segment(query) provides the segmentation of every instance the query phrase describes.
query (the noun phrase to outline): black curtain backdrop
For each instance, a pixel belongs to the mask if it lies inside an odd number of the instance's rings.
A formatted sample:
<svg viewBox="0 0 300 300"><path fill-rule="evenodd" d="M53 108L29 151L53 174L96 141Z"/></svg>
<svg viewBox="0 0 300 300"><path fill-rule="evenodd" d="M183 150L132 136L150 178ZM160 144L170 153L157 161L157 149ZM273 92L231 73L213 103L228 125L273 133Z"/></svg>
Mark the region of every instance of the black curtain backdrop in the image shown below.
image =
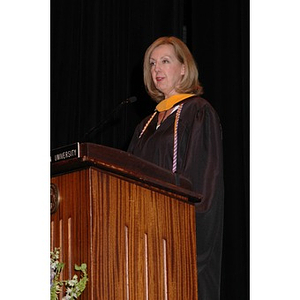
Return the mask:
<svg viewBox="0 0 300 300"><path fill-rule="evenodd" d="M111 0L107 1L91 0L51 0L51 148L55 148L75 142L84 140L120 149L126 150L135 127L144 117L152 113L155 105L145 92L143 83L142 62L145 50L158 36L175 35L185 41L196 59L205 93L204 97L214 106L219 115L223 126L224 148L225 212L221 299L234 300L249 299L249 0L164 0L141 1L137 0ZM101 130L85 139L84 134L100 121L104 121L119 103L131 96L137 96L138 102L122 107Z"/></svg>

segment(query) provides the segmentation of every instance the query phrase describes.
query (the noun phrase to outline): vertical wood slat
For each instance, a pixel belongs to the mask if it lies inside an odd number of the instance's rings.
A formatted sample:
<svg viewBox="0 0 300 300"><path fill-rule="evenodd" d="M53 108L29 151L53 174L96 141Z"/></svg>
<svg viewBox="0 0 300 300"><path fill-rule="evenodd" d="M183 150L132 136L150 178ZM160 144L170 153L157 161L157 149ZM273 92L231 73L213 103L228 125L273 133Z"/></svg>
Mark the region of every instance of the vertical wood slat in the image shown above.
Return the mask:
<svg viewBox="0 0 300 300"><path fill-rule="evenodd" d="M163 264L164 282L164 299L167 300L168 300L168 283L167 285L168 280L167 263L167 246L166 239L164 239L162 240L163 244Z"/></svg>
<svg viewBox="0 0 300 300"><path fill-rule="evenodd" d="M62 249L64 262L68 262L65 275L74 274L73 267L75 263L87 262L88 268L89 280L86 291L82 294L81 299L114 300L166 299L171 300L180 299L197 300L197 295L194 208L185 202L185 198L176 195L163 193L97 169L92 168L53 177L52 181L58 185L61 192L61 203L58 212L52 215L53 229L51 229L51 245L56 247L58 239L62 241ZM63 228L61 233L57 233L57 221L68 228L68 233Z"/></svg>
<svg viewBox="0 0 300 300"><path fill-rule="evenodd" d="M145 299L148 300L149 298L149 281L148 264L148 236L146 232L144 236L145 238Z"/></svg>
<svg viewBox="0 0 300 300"><path fill-rule="evenodd" d="M129 300L129 243L128 228L129 227L125 226L125 269L126 287L126 300Z"/></svg>
<svg viewBox="0 0 300 300"><path fill-rule="evenodd" d="M54 248L54 221L51 221L50 224L50 246L51 252Z"/></svg>
<svg viewBox="0 0 300 300"><path fill-rule="evenodd" d="M72 270L73 266L72 265L72 220L70 216L68 219L68 278L72 278Z"/></svg>

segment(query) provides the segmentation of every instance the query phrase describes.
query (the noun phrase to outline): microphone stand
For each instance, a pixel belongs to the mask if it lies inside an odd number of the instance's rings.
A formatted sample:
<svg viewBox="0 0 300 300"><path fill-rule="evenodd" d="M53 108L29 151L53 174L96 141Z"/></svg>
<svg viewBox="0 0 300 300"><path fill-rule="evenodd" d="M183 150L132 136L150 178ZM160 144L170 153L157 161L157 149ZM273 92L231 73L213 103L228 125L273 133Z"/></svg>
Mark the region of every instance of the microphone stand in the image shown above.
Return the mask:
<svg viewBox="0 0 300 300"><path fill-rule="evenodd" d="M93 132L98 131L110 122L112 117L125 105L130 104L138 100L137 99L137 98L133 96L123 101L116 107L114 109L107 117L106 119L99 122L93 127L88 131L85 133L84 137L84 141L87 142L87 139Z"/></svg>

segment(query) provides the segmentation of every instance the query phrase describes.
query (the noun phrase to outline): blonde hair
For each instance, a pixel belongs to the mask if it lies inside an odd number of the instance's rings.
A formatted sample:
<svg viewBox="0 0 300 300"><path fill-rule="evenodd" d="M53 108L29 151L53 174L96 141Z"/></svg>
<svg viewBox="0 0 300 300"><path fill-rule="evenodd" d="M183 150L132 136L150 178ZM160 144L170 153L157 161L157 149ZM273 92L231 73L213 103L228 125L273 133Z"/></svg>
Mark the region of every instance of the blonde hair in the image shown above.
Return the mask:
<svg viewBox="0 0 300 300"><path fill-rule="evenodd" d="M199 81L198 76L198 70L194 59L191 53L185 43L179 39L175 37L171 36L172 37L161 37L154 41L148 48L145 53L144 58L144 82L146 90L149 95L153 99L157 102L159 102L164 99L164 94L158 90L156 88L152 79L151 72L150 57L153 50L157 47L161 45L172 45L174 49L176 56L180 63L184 64L185 68L185 73L183 76L182 80L176 90L179 93L193 93L199 95L203 93L203 89Z"/></svg>

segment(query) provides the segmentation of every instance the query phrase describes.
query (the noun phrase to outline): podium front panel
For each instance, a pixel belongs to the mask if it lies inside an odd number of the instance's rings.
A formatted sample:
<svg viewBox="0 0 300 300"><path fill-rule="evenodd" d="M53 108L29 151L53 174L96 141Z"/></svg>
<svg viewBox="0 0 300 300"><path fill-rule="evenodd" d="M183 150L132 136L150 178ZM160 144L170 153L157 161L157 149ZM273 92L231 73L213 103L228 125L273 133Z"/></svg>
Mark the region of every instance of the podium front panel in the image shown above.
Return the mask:
<svg viewBox="0 0 300 300"><path fill-rule="evenodd" d="M197 299L197 283L195 218L194 205L188 202L186 197L173 193L97 168L90 168L53 176L51 182L57 186L60 196L60 203L57 211L51 217L51 248L60 247L61 251L61 260L66 263L63 277L71 277L74 273L74 264L87 263L89 279L86 289L80 299L108 300L147 299L151 300L184 299L193 300Z"/></svg>

